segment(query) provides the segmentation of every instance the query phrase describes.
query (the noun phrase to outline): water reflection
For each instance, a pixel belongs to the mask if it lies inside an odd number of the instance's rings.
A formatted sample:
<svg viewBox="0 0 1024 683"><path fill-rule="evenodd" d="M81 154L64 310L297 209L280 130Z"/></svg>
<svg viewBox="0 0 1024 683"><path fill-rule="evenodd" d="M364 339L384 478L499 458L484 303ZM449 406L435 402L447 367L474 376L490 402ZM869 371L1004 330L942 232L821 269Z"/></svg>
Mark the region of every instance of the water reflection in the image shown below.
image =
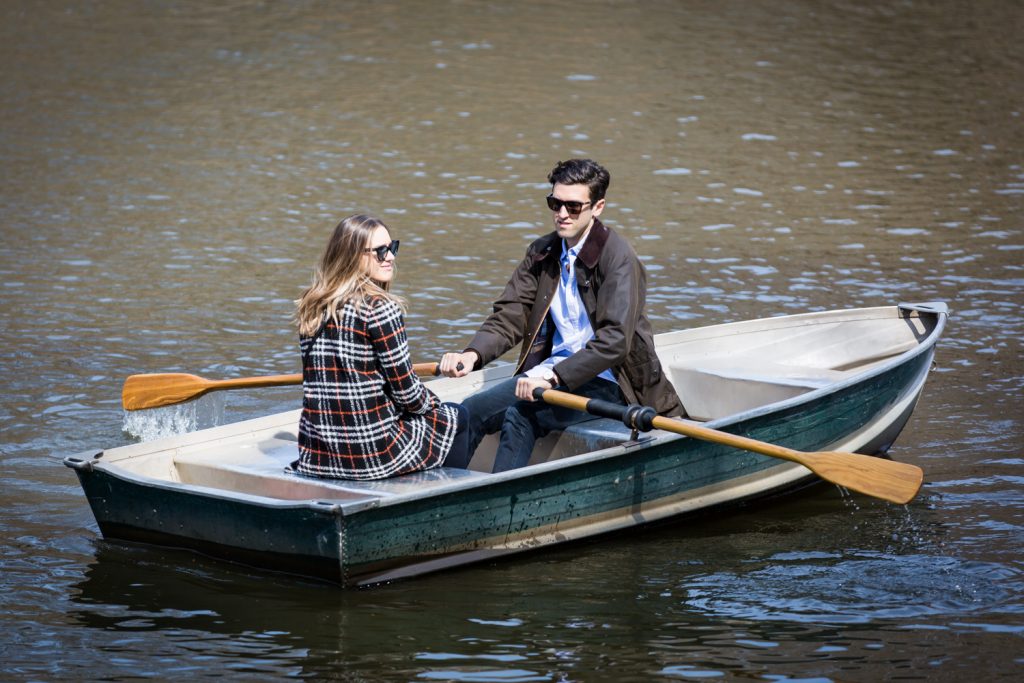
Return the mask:
<svg viewBox="0 0 1024 683"><path fill-rule="evenodd" d="M288 641L288 636L295 623L288 618L294 614L277 608L275 596L284 586L271 575L258 581L242 572L239 576L246 584L235 586L241 590L224 591L226 584L234 582L219 567L187 553L126 546L112 548L101 542L97 547L96 560L86 570L84 579L74 587L68 616L77 624L96 631L92 638L96 647L108 654L106 675L124 675L134 670L135 661L118 659L119 653L132 651L131 645L149 632L159 632L165 640L164 664L169 671L185 675L203 668L195 659L226 661L239 657L248 660L244 668L252 674L295 675L298 670L294 662L306 654ZM163 562L173 562L178 568L170 573L165 570ZM251 611L245 607L258 600L262 609Z"/></svg>
<svg viewBox="0 0 1024 683"><path fill-rule="evenodd" d="M803 500L747 510L721 519L702 518L610 542L584 543L507 562L481 565L365 591L338 591L334 586L228 565L182 551L100 542L82 580L72 588L68 616L90 632L90 646L111 655L105 670L124 673L129 661L118 656L155 636L164 663L175 670L190 671L197 653L208 667L237 664L256 677L307 675L327 678L360 675L399 679L488 680L528 678L587 680L593 672L623 668L686 677L701 671L730 676L767 676L783 667L792 675L811 675L829 660L869 672L925 670L948 655L948 643L921 639L939 632L956 633L966 647L984 633L1017 634L1014 619L1024 604L1013 586L1020 572L1010 564L964 560L940 551L952 540L945 526L924 513L840 497L830 486ZM857 545L867 539L877 539L877 547Z"/></svg>

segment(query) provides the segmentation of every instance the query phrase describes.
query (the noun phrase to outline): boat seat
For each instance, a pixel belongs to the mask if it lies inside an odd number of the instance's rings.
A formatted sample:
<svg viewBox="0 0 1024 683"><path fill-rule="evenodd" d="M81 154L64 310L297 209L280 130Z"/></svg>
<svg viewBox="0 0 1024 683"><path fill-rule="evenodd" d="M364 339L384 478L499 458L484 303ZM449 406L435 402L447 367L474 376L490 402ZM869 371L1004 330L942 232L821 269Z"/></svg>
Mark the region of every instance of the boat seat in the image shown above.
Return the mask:
<svg viewBox="0 0 1024 683"><path fill-rule="evenodd" d="M382 480L366 481L321 479L298 474L289 467L298 457L296 442L291 438L274 437L263 440L244 450L218 452L216 447L176 455L174 461L181 483L201 486L208 486L276 499L297 500L366 500L393 496L412 491L420 491L444 485L454 480L487 476L483 473L467 470L441 467Z"/></svg>
<svg viewBox="0 0 1024 683"><path fill-rule="evenodd" d="M174 463L180 481L187 484L225 489L257 496L288 500L342 500L346 501L380 499L446 485L453 481L490 476L493 453L479 453L481 457L474 459L474 470L441 467L380 480L364 481L319 479L298 474L289 466L299 457L294 435L281 433L240 449L225 448L222 444L175 454ZM630 440L631 430L619 421L606 418L591 418L552 433L538 441L531 464L548 461L617 446Z"/></svg>
<svg viewBox="0 0 1024 683"><path fill-rule="evenodd" d="M631 437L631 430L620 421L608 418L598 418L594 417L571 425L562 430L557 430L538 440L529 464L536 464L617 446L629 441ZM490 469L491 461L479 463Z"/></svg>
<svg viewBox="0 0 1024 683"><path fill-rule="evenodd" d="M706 421L741 412L786 399L820 388L844 379L850 373L824 368L725 358L697 359L677 359L669 364L672 381L690 417L695 420Z"/></svg>
<svg viewBox="0 0 1024 683"><path fill-rule="evenodd" d="M556 434L556 441L549 459L560 458L617 446L630 440L632 431L620 421L608 418L594 418L570 425Z"/></svg>

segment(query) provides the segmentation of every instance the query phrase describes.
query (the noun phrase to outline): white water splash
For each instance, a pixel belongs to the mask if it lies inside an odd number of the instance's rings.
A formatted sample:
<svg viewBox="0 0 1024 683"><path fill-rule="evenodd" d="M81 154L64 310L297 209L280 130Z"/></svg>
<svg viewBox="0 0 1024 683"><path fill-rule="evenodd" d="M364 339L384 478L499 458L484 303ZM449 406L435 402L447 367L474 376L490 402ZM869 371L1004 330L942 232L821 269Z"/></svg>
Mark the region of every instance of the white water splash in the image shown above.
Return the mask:
<svg viewBox="0 0 1024 683"><path fill-rule="evenodd" d="M224 417L224 398L220 394L212 393L195 400L180 404L152 409L124 412L122 430L141 442L146 442L161 438L178 435L222 424Z"/></svg>

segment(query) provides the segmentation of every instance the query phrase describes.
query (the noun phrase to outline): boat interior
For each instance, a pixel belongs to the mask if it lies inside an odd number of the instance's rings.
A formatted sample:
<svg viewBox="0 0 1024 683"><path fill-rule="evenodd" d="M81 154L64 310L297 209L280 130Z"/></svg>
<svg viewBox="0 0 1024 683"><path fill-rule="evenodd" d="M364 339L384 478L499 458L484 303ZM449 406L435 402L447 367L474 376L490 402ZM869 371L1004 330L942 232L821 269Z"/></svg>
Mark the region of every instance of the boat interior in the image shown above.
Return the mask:
<svg viewBox="0 0 1024 683"><path fill-rule="evenodd" d="M300 475L292 471L291 465L298 457L296 433L290 430L281 430L274 434L251 442L248 447L225 450L223 442L196 449L180 450L173 456L171 477L181 483L285 500L303 500L312 499L353 501L385 498L407 492L419 491L475 477L489 477L497 442L496 436L488 436L478 449L469 470L440 468L377 481L324 480ZM571 426L564 431L550 434L537 442L531 464L622 446L639 445L648 437L635 434L620 422L596 417Z"/></svg>
<svg viewBox="0 0 1024 683"><path fill-rule="evenodd" d="M812 314L804 325L788 328L785 334L761 320L659 335L659 356L692 421L714 420L810 392L870 370L917 346L930 330L921 318L893 316L891 320L837 321L826 319L816 323ZM252 421L252 427L235 436L197 441L163 450L164 458L141 458L124 465L141 473L171 481L281 500L368 501L489 475L497 440L490 436L479 448L469 470L438 469L375 482L332 481L309 478L290 472L287 466L298 458L296 430L298 411ZM611 448L631 448L652 436L635 433L614 419L594 418L549 435L538 442L530 465ZM504 364L463 378L430 380L430 385L443 400L458 400L489 383L510 375L512 367Z"/></svg>

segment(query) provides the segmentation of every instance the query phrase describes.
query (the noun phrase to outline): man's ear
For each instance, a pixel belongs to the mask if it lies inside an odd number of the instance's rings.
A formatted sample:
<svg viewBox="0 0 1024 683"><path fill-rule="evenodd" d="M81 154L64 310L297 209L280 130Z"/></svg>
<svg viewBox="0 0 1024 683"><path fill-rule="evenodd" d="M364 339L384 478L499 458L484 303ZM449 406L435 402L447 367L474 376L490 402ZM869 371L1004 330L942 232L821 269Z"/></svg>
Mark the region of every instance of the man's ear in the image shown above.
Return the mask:
<svg viewBox="0 0 1024 683"><path fill-rule="evenodd" d="M596 217L601 215L605 206L605 199L603 198L593 204L592 214Z"/></svg>

